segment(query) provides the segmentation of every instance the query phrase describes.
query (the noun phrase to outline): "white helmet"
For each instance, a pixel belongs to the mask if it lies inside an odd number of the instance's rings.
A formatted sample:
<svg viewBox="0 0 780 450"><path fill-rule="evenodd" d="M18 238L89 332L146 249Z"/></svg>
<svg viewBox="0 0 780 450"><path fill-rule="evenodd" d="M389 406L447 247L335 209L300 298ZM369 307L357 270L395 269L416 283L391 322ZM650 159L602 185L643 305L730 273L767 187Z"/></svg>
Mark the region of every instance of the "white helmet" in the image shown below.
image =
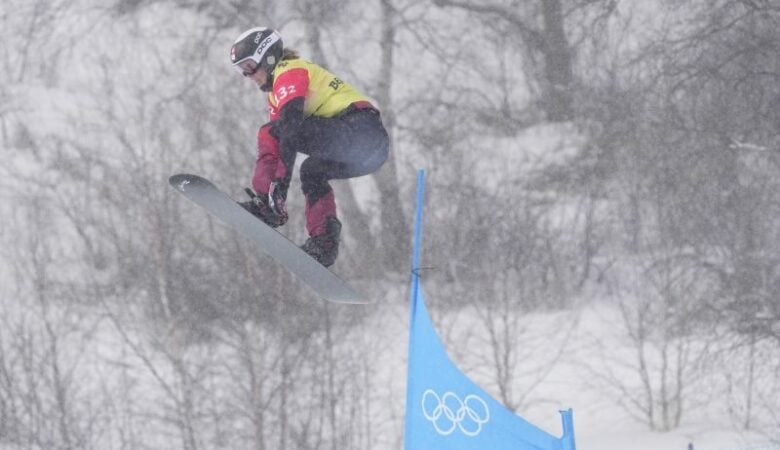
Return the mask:
<svg viewBox="0 0 780 450"><path fill-rule="evenodd" d="M275 30L262 27L255 27L244 32L236 39L231 48L230 53L231 63L245 76L249 76L262 69L270 76L277 63L281 60L283 53L283 45L281 37Z"/></svg>

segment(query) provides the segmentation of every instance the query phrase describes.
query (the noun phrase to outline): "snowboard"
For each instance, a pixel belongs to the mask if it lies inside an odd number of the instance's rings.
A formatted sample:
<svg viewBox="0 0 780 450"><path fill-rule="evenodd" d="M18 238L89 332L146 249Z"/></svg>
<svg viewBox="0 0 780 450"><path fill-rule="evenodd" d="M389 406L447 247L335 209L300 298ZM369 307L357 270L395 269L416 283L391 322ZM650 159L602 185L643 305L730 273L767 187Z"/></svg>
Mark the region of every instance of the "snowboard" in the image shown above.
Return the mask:
<svg viewBox="0 0 780 450"><path fill-rule="evenodd" d="M306 253L286 237L254 216L239 205L229 196L208 180L200 176L182 173L174 175L169 178L170 185L187 198L244 236L252 240L266 253L292 273L320 297L331 302L359 304L370 303L367 299L334 273Z"/></svg>

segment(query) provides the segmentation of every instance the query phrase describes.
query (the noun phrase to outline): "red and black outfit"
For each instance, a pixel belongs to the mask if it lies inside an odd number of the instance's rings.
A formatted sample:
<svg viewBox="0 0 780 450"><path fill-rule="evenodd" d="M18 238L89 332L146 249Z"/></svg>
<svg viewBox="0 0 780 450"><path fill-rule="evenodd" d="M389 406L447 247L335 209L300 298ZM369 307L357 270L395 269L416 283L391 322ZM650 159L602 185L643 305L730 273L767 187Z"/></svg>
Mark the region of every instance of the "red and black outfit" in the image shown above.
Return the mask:
<svg viewBox="0 0 780 450"><path fill-rule="evenodd" d="M252 180L252 187L259 196L267 196L283 208L297 153L308 155L300 167L300 177L305 198L306 227L310 236L315 237L325 233L330 219L337 219L335 198L329 180L344 179L365 175L377 171L388 157L389 139L381 120L379 111L358 91L320 66L302 59L281 60L273 70L271 87L268 93L271 120L259 129L257 140L258 153Z"/></svg>

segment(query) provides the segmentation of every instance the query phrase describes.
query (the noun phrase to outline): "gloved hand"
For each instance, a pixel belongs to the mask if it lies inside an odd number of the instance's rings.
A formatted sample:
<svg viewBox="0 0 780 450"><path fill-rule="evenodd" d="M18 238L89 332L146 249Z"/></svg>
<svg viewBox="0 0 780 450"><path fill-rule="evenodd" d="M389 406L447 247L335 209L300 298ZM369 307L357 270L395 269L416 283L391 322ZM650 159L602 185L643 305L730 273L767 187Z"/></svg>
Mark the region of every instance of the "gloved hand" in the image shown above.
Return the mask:
<svg viewBox="0 0 780 450"><path fill-rule="evenodd" d="M280 179L275 179L270 185L268 196L268 205L275 214L287 217L286 200L288 187L287 183Z"/></svg>
<svg viewBox="0 0 780 450"><path fill-rule="evenodd" d="M257 195L251 188L245 188L245 191L250 198L250 201L240 202L236 202L249 212L260 219L271 227L275 228L285 224L288 219L286 208L276 209L272 209L269 204L269 197L264 195Z"/></svg>

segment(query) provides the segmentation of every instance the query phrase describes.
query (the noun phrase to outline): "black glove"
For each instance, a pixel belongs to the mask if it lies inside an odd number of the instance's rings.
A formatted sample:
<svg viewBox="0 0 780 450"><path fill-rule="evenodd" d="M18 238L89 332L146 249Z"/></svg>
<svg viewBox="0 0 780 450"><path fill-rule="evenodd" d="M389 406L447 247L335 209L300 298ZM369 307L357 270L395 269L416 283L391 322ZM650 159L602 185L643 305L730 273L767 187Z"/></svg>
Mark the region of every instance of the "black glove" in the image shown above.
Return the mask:
<svg viewBox="0 0 780 450"><path fill-rule="evenodd" d="M276 179L270 185L268 196L268 205L275 214L287 217L286 200L288 185L284 180Z"/></svg>
<svg viewBox="0 0 780 450"><path fill-rule="evenodd" d="M271 227L275 228L285 224L289 218L282 202L282 208L272 209L269 204L268 196L258 195L250 188L245 188L245 192L249 195L250 200L245 202L236 202L249 212L260 219Z"/></svg>

